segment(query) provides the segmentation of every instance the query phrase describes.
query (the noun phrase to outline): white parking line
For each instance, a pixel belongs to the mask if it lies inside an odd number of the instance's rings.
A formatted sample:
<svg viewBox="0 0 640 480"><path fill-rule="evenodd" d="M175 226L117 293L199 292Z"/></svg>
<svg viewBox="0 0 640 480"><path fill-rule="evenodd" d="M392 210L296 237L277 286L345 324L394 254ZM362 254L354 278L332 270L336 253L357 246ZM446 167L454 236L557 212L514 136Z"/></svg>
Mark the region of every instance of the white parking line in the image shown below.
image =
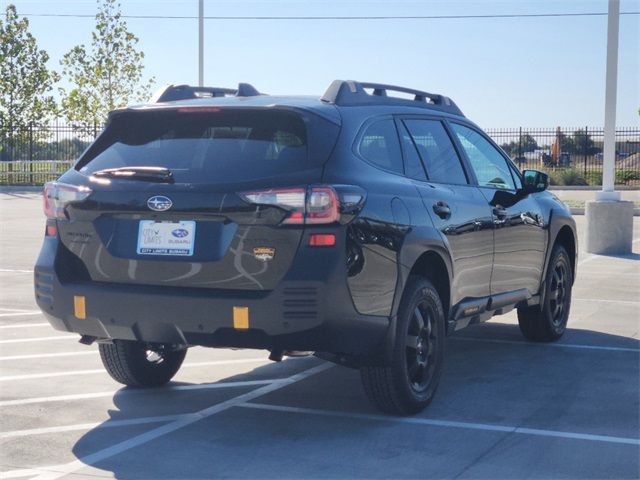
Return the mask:
<svg viewBox="0 0 640 480"><path fill-rule="evenodd" d="M33 273L33 270L25 269L8 269L0 268L0 272L5 273Z"/></svg>
<svg viewBox="0 0 640 480"><path fill-rule="evenodd" d="M106 373L102 367L101 369L82 370L70 371L60 371L44 373L17 375L15 375L0 377L0 382L5 381L28 380L32 379L47 378L93 374ZM181 368L186 368L204 366L225 365L251 363L267 363L270 361L264 357L258 358L239 359L227 360L211 361L184 363Z"/></svg>
<svg viewBox="0 0 640 480"><path fill-rule="evenodd" d="M459 340L492 343L523 345L535 347L573 348L576 349L613 351L640 353L640 348L620 347L613 347L592 345L553 343L536 343L521 341L506 340L486 338L467 337L459 336L452 336L451 340Z"/></svg>
<svg viewBox="0 0 640 480"><path fill-rule="evenodd" d="M574 301L597 302L619 304L635 305L639 305L640 301L624 300L596 299L598 298L575 298L571 299Z"/></svg>
<svg viewBox="0 0 640 480"><path fill-rule="evenodd" d="M21 360L33 359L48 358L60 357L75 356L90 355L94 355L98 354L98 350L89 350L87 351L63 352L56 353L40 354L31 354L19 355L0 357L0 361Z"/></svg>
<svg viewBox="0 0 640 480"><path fill-rule="evenodd" d="M5 340L0 340L0 344L22 343L43 341L63 340L61 339L70 340L78 340L77 335L67 334L68 335L60 336L37 337L29 338L24 338Z"/></svg>
<svg viewBox="0 0 640 480"><path fill-rule="evenodd" d="M441 427L466 429L512 433L581 440L621 444L640 445L640 438L621 437L549 430L533 429L514 426L508 426L450 421L438 420L414 417L401 417L370 414L353 413L296 407L250 403L246 402L235 406L252 409L275 411L287 413L308 414L327 417L346 418L369 420Z"/></svg>
<svg viewBox="0 0 640 480"><path fill-rule="evenodd" d="M20 430L0 432L0 439L20 437L36 435L58 433L82 430L89 430L99 428L105 428L124 427L134 425L139 425L153 423L159 423L173 421L181 418L184 414L135 418L120 420L109 420L102 422L97 422L71 425Z"/></svg>
<svg viewBox="0 0 640 480"><path fill-rule="evenodd" d="M0 357L0 362L4 360L30 360L34 358L44 358L67 357L76 357L82 355L97 355L99 351L95 350L82 350L78 352L70 352L48 353L36 353L24 355L10 355L6 357Z"/></svg>
<svg viewBox="0 0 640 480"><path fill-rule="evenodd" d="M50 324L46 322L43 322L39 323L22 324L8 325L0 325L0 329L5 329L24 328L34 328L41 327L50 326ZM1 313L0 316L2 315Z"/></svg>
<svg viewBox="0 0 640 480"><path fill-rule="evenodd" d="M175 385L157 389L121 389L115 389L107 391L44 397L37 397L22 399L0 401L0 407L17 406L30 404L73 401L107 397L111 397L115 394L128 396L145 394L156 395L167 392L176 392L189 391L208 390L254 386L276 383L281 381L281 379L266 379L264 380L257 380L226 382L183 385Z"/></svg>
<svg viewBox="0 0 640 480"><path fill-rule="evenodd" d="M36 311L32 309L13 308L0 307L0 312L27 312Z"/></svg>
<svg viewBox="0 0 640 480"><path fill-rule="evenodd" d="M0 317L7 317L26 316L39 315L43 313L39 310L35 311L36 310L32 311L15 312L7 313L0 313Z"/></svg>
<svg viewBox="0 0 640 480"><path fill-rule="evenodd" d="M206 408L194 413L186 415L179 419L128 439L124 441L87 455L67 464L61 466L54 471L44 471L40 470L36 480L52 480L57 479L114 456L142 445L199 421L225 411L266 394L293 384L332 367L331 363L323 363L274 384L269 384L215 405Z"/></svg>

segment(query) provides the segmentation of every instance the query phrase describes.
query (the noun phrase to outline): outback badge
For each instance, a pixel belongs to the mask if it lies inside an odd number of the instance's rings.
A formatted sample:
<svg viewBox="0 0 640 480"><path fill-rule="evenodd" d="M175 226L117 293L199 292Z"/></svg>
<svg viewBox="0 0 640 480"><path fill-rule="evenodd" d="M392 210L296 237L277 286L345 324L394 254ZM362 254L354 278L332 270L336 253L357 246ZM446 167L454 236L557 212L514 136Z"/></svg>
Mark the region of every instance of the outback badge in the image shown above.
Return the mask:
<svg viewBox="0 0 640 480"><path fill-rule="evenodd" d="M260 261L264 262L271 261L274 257L276 252L275 248L269 247L254 247L253 252L254 258Z"/></svg>

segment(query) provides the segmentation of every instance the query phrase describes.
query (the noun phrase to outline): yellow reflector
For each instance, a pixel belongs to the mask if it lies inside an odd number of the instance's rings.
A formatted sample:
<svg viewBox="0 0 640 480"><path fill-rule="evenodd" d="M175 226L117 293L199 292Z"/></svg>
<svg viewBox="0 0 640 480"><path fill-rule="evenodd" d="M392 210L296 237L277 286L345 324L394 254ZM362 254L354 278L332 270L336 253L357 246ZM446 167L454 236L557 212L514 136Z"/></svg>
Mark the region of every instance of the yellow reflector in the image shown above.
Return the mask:
<svg viewBox="0 0 640 480"><path fill-rule="evenodd" d="M248 307L243 307L233 306L233 324L235 329L249 329L249 311Z"/></svg>
<svg viewBox="0 0 640 480"><path fill-rule="evenodd" d="M81 319L86 319L86 311L85 296L74 296L74 313L76 318Z"/></svg>

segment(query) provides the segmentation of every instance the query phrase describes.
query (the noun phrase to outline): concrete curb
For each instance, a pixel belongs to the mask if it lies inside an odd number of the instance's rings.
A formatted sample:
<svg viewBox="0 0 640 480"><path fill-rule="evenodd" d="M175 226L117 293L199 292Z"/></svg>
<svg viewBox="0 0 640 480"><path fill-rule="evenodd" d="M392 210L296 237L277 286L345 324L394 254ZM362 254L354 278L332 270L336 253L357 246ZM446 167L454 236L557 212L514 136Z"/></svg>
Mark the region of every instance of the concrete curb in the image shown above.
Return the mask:
<svg viewBox="0 0 640 480"><path fill-rule="evenodd" d="M585 208L583 207L570 207L570 211L572 215L585 215ZM640 208L634 208L634 212L633 215L636 216L640 217Z"/></svg>
<svg viewBox="0 0 640 480"><path fill-rule="evenodd" d="M16 186L8 185L0 185L0 193L38 193L42 192L43 188L42 186L26 186L14 185Z"/></svg>
<svg viewBox="0 0 640 480"><path fill-rule="evenodd" d="M549 186L548 189L554 191L554 190L565 191L598 191L602 190L602 186ZM640 190L640 186L615 185L615 189L618 191L635 191Z"/></svg>

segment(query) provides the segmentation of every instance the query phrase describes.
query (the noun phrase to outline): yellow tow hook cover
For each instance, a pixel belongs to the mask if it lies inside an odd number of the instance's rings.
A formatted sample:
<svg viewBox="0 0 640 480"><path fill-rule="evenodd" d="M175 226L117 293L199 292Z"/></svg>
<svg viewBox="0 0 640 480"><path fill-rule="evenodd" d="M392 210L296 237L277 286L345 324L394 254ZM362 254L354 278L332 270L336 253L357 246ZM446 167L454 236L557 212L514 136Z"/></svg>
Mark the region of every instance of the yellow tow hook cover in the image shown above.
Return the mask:
<svg viewBox="0 0 640 480"><path fill-rule="evenodd" d="M235 329L249 329L249 308L241 306L233 306L233 325Z"/></svg>
<svg viewBox="0 0 640 480"><path fill-rule="evenodd" d="M76 318L81 319L86 319L86 302L84 296L74 296L74 314Z"/></svg>

